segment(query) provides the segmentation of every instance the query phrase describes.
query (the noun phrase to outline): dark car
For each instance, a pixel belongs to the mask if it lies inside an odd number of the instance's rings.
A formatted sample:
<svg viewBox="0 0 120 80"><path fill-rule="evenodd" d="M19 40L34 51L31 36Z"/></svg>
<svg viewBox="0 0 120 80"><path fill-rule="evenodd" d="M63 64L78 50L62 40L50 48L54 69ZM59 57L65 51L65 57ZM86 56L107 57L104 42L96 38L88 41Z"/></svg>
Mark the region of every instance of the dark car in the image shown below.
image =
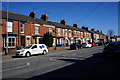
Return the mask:
<svg viewBox="0 0 120 80"><path fill-rule="evenodd" d="M106 56L120 56L120 42L111 42L107 44L103 50L103 54Z"/></svg>
<svg viewBox="0 0 120 80"><path fill-rule="evenodd" d="M70 45L70 49L72 50L76 50L82 48L82 45L78 43L74 43Z"/></svg>
<svg viewBox="0 0 120 80"><path fill-rule="evenodd" d="M103 42L99 42L98 45L99 46L103 46L105 44Z"/></svg>

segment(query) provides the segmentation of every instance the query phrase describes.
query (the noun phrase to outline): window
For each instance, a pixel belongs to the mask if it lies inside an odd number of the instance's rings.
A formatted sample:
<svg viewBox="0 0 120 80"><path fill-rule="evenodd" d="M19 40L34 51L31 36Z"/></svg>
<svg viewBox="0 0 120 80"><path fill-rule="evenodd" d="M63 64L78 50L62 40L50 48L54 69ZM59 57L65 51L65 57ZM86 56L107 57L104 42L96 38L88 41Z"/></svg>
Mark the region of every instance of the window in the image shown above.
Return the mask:
<svg viewBox="0 0 120 80"><path fill-rule="evenodd" d="M71 31L69 29L68 33L68 37L71 37Z"/></svg>
<svg viewBox="0 0 120 80"><path fill-rule="evenodd" d="M12 28L13 24L12 22L8 22L6 23L7 25L7 32L12 32Z"/></svg>
<svg viewBox="0 0 120 80"><path fill-rule="evenodd" d="M8 37L8 48L15 48L16 46L16 37ZM6 37L4 40L4 44L5 46L3 47L6 47Z"/></svg>
<svg viewBox="0 0 120 80"><path fill-rule="evenodd" d="M58 44L63 44L63 39L61 38L59 39L58 40Z"/></svg>
<svg viewBox="0 0 120 80"><path fill-rule="evenodd" d="M21 33L24 33L24 24L22 23L20 23L20 25L21 31L20 29Z"/></svg>
<svg viewBox="0 0 120 80"><path fill-rule="evenodd" d="M49 27L49 32L52 33L52 27Z"/></svg>
<svg viewBox="0 0 120 80"><path fill-rule="evenodd" d="M68 33L66 28L65 31L65 36L68 36Z"/></svg>
<svg viewBox="0 0 120 80"><path fill-rule="evenodd" d="M37 48L37 45L35 45L30 49L33 49Z"/></svg>
<svg viewBox="0 0 120 80"><path fill-rule="evenodd" d="M77 36L80 36L80 32L78 30L77 32Z"/></svg>
<svg viewBox="0 0 120 80"><path fill-rule="evenodd" d="M63 37L65 34L65 30L63 28Z"/></svg>
<svg viewBox="0 0 120 80"><path fill-rule="evenodd" d="M39 34L39 27L37 26L35 26L35 34Z"/></svg>
<svg viewBox="0 0 120 80"><path fill-rule="evenodd" d="M73 35L76 36L76 31L75 32L74 30Z"/></svg>
<svg viewBox="0 0 120 80"><path fill-rule="evenodd" d="M61 32L59 27L58 29L58 35L60 36L61 35L60 32Z"/></svg>

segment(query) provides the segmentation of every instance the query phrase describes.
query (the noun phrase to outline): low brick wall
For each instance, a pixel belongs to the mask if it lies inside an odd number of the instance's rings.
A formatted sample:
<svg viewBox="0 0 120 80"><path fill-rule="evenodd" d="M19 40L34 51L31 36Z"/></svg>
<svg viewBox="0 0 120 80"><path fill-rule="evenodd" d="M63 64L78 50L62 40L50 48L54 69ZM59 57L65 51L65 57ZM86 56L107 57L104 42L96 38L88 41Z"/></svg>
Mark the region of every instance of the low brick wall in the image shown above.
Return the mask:
<svg viewBox="0 0 120 80"><path fill-rule="evenodd" d="M64 49L66 47L49 47L48 50L55 50L56 48L56 50L60 49Z"/></svg>
<svg viewBox="0 0 120 80"><path fill-rule="evenodd" d="M59 49L64 49L66 47L56 47L57 51Z"/></svg>
<svg viewBox="0 0 120 80"><path fill-rule="evenodd" d="M55 50L55 47L49 47L48 50Z"/></svg>

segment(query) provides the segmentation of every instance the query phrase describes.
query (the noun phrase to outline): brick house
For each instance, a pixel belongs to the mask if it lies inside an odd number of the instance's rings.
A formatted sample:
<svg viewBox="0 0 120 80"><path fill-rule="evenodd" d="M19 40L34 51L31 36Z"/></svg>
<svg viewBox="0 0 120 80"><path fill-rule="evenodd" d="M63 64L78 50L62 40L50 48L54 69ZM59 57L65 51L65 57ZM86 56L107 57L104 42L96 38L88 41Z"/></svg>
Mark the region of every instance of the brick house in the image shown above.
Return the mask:
<svg viewBox="0 0 120 80"><path fill-rule="evenodd" d="M5 11L0 11L2 14L2 21L0 29L1 30L0 39L3 42L1 43L0 44L1 52L6 50L6 27L7 25L8 39L8 47L9 51L15 50L14 51L18 48L27 46L31 44L38 44L42 43L42 39L44 34L47 32L52 33L53 37L54 35L53 42L53 47L60 46L65 47L63 46L68 46L73 43L85 43L89 41L91 42L95 41L99 39L101 39L101 40L106 38L106 36L102 33L93 30L89 31L87 27L82 28L79 28L77 24L73 24L73 26L68 25L66 24L66 20L61 20L60 23L51 21L48 20L48 15L42 15L41 18L36 18L36 14L33 10L33 12L30 12L29 16L18 14L10 12L8 12L9 16L7 22L7 12Z"/></svg>
<svg viewBox="0 0 120 80"><path fill-rule="evenodd" d="M6 21L7 19L7 13L6 11L0 11L1 12L2 12L2 23L3 21L2 30L2 42L3 40L2 48L4 52L6 47L5 41L6 43L6 26L9 26L7 27L8 35L8 47L9 51L14 50L15 50L17 46L18 49L21 45L22 46L24 47L29 45L32 44L42 43L41 40L42 37L44 33L48 32L49 30L47 26L43 26L46 22L41 19L36 18L35 14L36 16L35 12L31 12L29 16L22 15L14 13L9 12L8 15L9 13L9 17L8 21Z"/></svg>
<svg viewBox="0 0 120 80"><path fill-rule="evenodd" d="M82 26L82 28L84 31L84 37L83 41L84 43L88 42L92 43L92 34L88 29L88 27Z"/></svg>

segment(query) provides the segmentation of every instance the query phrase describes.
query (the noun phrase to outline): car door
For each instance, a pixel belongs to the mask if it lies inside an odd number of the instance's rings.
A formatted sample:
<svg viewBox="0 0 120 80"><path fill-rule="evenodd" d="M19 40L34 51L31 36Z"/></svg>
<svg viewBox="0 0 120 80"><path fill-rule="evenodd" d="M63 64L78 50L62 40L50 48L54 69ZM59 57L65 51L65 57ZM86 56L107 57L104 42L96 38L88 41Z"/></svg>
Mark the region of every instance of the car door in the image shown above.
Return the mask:
<svg viewBox="0 0 120 80"><path fill-rule="evenodd" d="M38 50L37 45L33 45L31 48L31 54L38 54Z"/></svg>
<svg viewBox="0 0 120 80"><path fill-rule="evenodd" d="M38 53L43 53L43 51L45 48L45 46L43 45L39 45L38 49L40 49L38 51L40 52Z"/></svg>

